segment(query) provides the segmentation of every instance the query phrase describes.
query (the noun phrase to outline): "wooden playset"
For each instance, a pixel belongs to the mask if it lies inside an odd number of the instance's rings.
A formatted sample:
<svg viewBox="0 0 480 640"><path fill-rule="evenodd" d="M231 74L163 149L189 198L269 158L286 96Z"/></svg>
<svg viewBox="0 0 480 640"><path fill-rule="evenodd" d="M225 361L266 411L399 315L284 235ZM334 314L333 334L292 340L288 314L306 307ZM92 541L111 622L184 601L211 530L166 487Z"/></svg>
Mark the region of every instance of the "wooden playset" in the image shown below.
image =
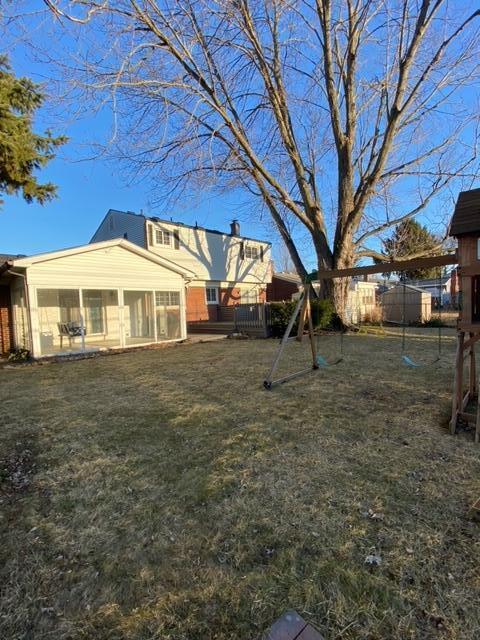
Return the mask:
<svg viewBox="0 0 480 640"><path fill-rule="evenodd" d="M475 442L480 441L480 408L478 401L478 394L475 359L475 344L480 338L480 188L460 193L450 225L450 235L457 239L458 249L456 253L401 261L392 261L368 266L337 270L327 270L318 272L318 281L336 278L360 277L374 274L407 271L458 264L459 289L461 297L459 315L457 325L457 345L455 365L454 386L450 427L452 434L464 423L475 427ZM317 354L314 330L310 311L311 285L306 284L280 344L269 372L263 384L268 389L316 369L339 363L342 358L329 362ZM300 340L306 328L311 347L312 363L309 367L279 378L274 377L287 343L291 340ZM477 414L466 412L467 405L477 397ZM292 329L298 317L299 319L297 335L291 335ZM466 391L464 387L465 376L468 382ZM465 361L467 361L467 377L465 373ZM407 363L410 358L403 358Z"/></svg>
<svg viewBox="0 0 480 640"><path fill-rule="evenodd" d="M454 434L461 422L475 426L475 443L480 441L480 410L478 406L478 394L475 358L475 344L480 337L480 188L460 193L450 226L450 235L456 238L458 243L457 255L461 300L457 329L457 346L454 377L454 387L450 428ZM477 396L477 409L476 414L464 411L469 403ZM468 365L468 386L464 392L464 369L465 359Z"/></svg>

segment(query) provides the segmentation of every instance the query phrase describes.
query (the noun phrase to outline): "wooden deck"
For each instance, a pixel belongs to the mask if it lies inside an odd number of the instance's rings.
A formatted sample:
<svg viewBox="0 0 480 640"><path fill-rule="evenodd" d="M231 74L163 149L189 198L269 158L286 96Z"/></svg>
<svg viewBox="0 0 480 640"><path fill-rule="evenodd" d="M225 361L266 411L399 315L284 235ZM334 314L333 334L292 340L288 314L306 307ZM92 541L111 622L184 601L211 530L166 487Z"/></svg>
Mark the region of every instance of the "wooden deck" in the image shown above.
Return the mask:
<svg viewBox="0 0 480 640"><path fill-rule="evenodd" d="M271 627L264 637L264 640L324 640L323 636L294 611L287 611Z"/></svg>

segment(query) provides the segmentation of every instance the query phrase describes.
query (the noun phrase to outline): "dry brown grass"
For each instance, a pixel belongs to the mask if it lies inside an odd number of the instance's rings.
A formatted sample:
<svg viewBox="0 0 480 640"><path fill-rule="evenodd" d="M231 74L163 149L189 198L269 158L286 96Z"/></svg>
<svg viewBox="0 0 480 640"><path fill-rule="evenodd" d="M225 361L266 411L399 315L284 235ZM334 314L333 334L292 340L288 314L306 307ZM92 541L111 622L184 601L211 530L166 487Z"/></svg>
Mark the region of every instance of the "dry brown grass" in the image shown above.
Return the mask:
<svg viewBox="0 0 480 640"><path fill-rule="evenodd" d="M479 452L469 433L451 437L446 431L450 402L453 342L447 343L445 360L435 369L408 370L399 363L397 338L364 335L345 338L346 362L266 393L260 384L274 352L274 341L217 342L0 372L2 403L0 439L3 460L0 565L1 602L0 637L10 639L87 639L254 640L287 608L296 609L332 640L469 639L480 637L479 524L468 519L468 506L480 495ZM297 367L305 356L307 347L291 344L284 369ZM383 558L380 567L371 569L363 561L372 552ZM334 350L334 338L326 337L324 351Z"/></svg>

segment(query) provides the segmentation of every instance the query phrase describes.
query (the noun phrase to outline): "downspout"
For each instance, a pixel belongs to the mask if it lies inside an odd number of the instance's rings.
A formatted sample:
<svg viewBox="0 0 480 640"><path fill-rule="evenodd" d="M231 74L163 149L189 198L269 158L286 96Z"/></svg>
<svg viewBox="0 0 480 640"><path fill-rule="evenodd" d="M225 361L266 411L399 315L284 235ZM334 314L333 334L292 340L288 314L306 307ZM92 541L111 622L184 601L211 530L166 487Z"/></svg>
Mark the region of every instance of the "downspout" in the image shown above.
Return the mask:
<svg viewBox="0 0 480 640"><path fill-rule="evenodd" d="M33 335L31 323L31 310L29 294L26 273L21 273L8 269L8 273L23 278L24 288L25 301L27 313L27 320L28 330L30 342L30 352L34 351L33 350Z"/></svg>

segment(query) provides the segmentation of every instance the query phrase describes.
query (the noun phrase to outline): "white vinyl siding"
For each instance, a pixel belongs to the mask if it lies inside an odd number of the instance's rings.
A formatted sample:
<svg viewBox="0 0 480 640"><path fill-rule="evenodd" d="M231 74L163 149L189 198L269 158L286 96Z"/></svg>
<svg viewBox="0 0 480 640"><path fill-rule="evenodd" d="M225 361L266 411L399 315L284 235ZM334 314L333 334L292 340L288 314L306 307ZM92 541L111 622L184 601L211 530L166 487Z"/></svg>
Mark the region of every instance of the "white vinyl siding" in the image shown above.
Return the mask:
<svg viewBox="0 0 480 640"><path fill-rule="evenodd" d="M147 234L151 243L149 249L153 252L172 261L193 272L197 282L209 281L233 283L247 283L259 285L264 285L271 281L271 248L268 244L253 240L246 241L240 237L211 232L200 228L194 228L166 222L157 223L149 220L147 224L149 230ZM157 244L156 239L156 231L170 231L170 244ZM175 243L175 233L179 234L179 241Z"/></svg>
<svg viewBox="0 0 480 640"><path fill-rule="evenodd" d="M87 344L95 334L113 333L115 323L120 323L120 346L133 344L132 337L136 337L136 343L144 335L144 343L167 339L175 330L175 339L186 338L185 283L183 276L162 265L157 264L121 246L110 246L67 256L55 257L27 266L34 356L46 355L46 347L42 344L43 326L48 322L51 327L49 332L55 345L58 337L58 322L69 322L68 317L63 318L60 311L65 305L56 304L47 306L42 291L70 291L80 295L79 307L82 311L87 333ZM135 306L130 299L135 296L135 292L141 293L151 302L152 310L157 299L159 303L168 294L167 333L163 336L157 336L153 315L150 324L150 330L138 336L132 336L132 310ZM100 306L100 294L104 299L106 294L115 299L114 310L109 314L105 298ZM57 314L53 320L48 315L50 307L55 308ZM42 302L41 309L37 305L37 292ZM176 307L176 311L169 308Z"/></svg>
<svg viewBox="0 0 480 640"><path fill-rule="evenodd" d="M82 287L91 289L106 288L121 286L125 288L148 288L157 289L174 288L178 290L183 282L182 276L145 258L137 255L119 246L115 246L104 249L100 249L74 255L49 260L31 265L28 269L28 281L30 285L45 285L54 288ZM163 283L169 287L159 286Z"/></svg>

